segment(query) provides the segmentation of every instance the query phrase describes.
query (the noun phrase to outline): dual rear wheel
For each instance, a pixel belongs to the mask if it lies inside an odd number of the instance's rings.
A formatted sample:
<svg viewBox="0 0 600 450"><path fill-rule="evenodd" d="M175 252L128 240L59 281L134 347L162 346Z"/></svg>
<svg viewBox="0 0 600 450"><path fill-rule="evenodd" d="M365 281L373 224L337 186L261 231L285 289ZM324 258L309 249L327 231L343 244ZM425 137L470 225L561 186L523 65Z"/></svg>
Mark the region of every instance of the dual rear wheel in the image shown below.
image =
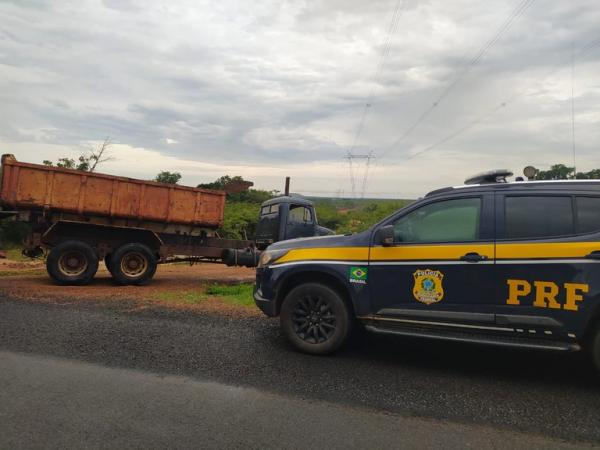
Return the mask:
<svg viewBox="0 0 600 450"><path fill-rule="evenodd" d="M60 285L84 285L90 283L98 270L99 259L94 249L88 244L82 241L71 240L60 243L51 250L47 259L47 270L52 279ZM121 285L142 285L148 283L155 274L157 267L157 258L150 248L143 244L137 243L131 243L123 245L111 254L106 256L105 263L115 282Z"/></svg>
<svg viewBox="0 0 600 450"><path fill-rule="evenodd" d="M71 241L65 241L52 248L46 260L47 272L56 283L63 285L84 285L90 283L98 269L98 258L93 248L86 243L81 241L69 240Z"/></svg>
<svg viewBox="0 0 600 450"><path fill-rule="evenodd" d="M116 283L122 285L143 285L148 283L153 277L157 268L157 258L147 246L137 243L130 243L119 247L114 253L110 255L110 261L107 267Z"/></svg>

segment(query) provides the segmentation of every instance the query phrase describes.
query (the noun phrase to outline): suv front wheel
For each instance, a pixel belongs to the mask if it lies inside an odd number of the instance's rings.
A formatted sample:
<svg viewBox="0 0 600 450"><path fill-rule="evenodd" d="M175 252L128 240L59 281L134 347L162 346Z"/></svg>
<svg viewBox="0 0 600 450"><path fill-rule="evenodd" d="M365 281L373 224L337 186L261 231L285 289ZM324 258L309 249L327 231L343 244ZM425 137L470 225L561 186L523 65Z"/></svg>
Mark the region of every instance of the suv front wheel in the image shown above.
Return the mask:
<svg viewBox="0 0 600 450"><path fill-rule="evenodd" d="M351 328L351 319L349 309L341 296L334 290L324 284L316 283L304 283L291 290L284 299L281 309L280 318L282 330L286 336L295 347L301 351L313 354L328 354L334 352L344 343L348 336Z"/></svg>

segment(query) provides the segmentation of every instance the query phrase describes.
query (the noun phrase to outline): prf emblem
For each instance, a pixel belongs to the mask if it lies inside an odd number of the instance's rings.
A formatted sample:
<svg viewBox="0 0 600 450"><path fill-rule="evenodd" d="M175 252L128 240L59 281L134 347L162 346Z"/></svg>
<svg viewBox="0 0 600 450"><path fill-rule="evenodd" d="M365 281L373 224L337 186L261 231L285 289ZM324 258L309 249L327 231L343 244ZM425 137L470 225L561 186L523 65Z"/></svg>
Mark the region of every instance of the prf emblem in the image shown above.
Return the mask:
<svg viewBox="0 0 600 450"><path fill-rule="evenodd" d="M424 270L418 270L413 273L414 281L413 294L416 300L428 305L439 302L443 299L444 295L443 284L442 284L444 275L439 271L435 271L426 269Z"/></svg>

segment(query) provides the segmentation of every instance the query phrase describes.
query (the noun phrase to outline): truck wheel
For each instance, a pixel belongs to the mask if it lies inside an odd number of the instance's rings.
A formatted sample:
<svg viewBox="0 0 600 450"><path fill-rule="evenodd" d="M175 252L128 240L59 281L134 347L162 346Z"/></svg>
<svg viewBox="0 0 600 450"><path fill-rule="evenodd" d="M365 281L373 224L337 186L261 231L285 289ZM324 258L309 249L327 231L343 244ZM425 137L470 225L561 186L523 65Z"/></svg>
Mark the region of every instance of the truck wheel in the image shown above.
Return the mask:
<svg viewBox="0 0 600 450"><path fill-rule="evenodd" d="M90 283L97 271L99 262L98 257L92 247L86 243L81 241L65 241L52 248L47 258L46 264L48 273L55 282L62 285L84 285Z"/></svg>
<svg viewBox="0 0 600 450"><path fill-rule="evenodd" d="M106 267L108 271L112 274L112 254L107 254L104 259L104 262Z"/></svg>
<svg viewBox="0 0 600 450"><path fill-rule="evenodd" d="M329 354L336 350L346 341L352 324L349 309L344 301L338 293L329 287L319 283L305 283L295 288L286 296L282 305L280 317L282 330L286 336L296 348L304 352L314 354Z"/></svg>
<svg viewBox="0 0 600 450"><path fill-rule="evenodd" d="M135 243L126 244L117 249L112 255L110 264L111 272L116 283L123 285L140 285L147 284L153 277L157 268L157 261L156 257L148 247L142 244Z"/></svg>

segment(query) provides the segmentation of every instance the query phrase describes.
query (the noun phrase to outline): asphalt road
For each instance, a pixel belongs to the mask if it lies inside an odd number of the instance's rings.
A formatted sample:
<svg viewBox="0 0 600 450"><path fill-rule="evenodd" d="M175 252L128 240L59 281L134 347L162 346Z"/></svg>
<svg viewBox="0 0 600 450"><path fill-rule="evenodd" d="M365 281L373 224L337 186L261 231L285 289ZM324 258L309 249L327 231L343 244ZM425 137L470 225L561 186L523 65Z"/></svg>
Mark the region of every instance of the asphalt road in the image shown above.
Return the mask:
<svg viewBox="0 0 600 450"><path fill-rule="evenodd" d="M579 448L600 443L600 383L581 355L560 355L367 336L332 357L314 357L294 352L280 335L276 321L265 318L231 318L163 310L138 310L125 303L118 306L37 304L0 299L0 448L57 448L86 446L90 448L239 447L267 448L286 447L390 447L415 448L426 446L444 448Z"/></svg>

